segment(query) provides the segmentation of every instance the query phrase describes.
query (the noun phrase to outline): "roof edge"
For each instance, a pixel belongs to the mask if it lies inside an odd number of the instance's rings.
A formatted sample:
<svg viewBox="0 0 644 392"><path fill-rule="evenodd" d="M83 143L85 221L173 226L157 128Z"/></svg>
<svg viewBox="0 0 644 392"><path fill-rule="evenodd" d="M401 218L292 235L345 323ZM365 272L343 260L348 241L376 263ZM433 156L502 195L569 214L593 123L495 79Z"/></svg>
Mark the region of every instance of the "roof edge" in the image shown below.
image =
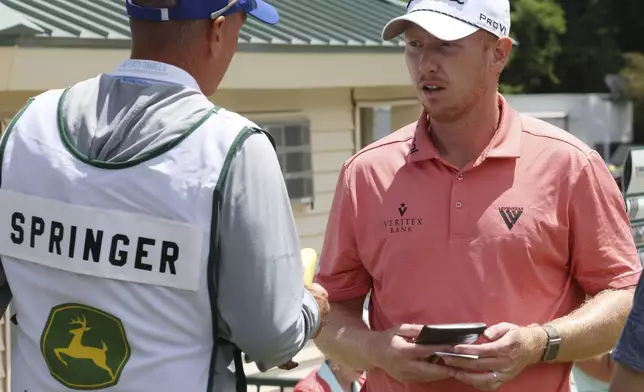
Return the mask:
<svg viewBox="0 0 644 392"><path fill-rule="evenodd" d="M77 48L88 49L131 49L131 41L122 39L101 39L69 38L28 36L0 35L0 46L15 46L27 48L46 48L69 49ZM354 45L321 45L267 44L245 43L241 42L238 46L238 52L245 52L288 53L344 53L348 52L361 53L400 53L405 50L403 45L392 44L388 46Z"/></svg>
<svg viewBox="0 0 644 392"><path fill-rule="evenodd" d="M400 0L380 0L392 5L399 6L402 10L406 10L406 6L404 2Z"/></svg>

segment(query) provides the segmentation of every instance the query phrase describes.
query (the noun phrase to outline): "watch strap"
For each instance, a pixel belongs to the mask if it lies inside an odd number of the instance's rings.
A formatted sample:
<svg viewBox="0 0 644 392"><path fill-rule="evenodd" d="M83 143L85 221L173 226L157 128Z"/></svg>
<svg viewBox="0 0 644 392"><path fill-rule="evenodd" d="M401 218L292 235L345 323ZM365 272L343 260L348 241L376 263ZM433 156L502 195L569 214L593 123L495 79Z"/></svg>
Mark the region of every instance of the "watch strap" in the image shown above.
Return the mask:
<svg viewBox="0 0 644 392"><path fill-rule="evenodd" d="M542 361L550 361L555 360L559 352L562 340L560 335L557 330L553 327L549 325L543 325L542 327L548 335L548 340L547 345L542 358Z"/></svg>

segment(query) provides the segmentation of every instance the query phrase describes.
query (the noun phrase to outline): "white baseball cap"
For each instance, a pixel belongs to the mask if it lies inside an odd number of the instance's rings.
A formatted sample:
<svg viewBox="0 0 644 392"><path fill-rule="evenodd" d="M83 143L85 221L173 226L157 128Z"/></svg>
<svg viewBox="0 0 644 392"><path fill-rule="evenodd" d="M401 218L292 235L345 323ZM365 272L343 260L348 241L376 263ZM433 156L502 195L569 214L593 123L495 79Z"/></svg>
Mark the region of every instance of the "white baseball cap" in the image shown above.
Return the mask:
<svg viewBox="0 0 644 392"><path fill-rule="evenodd" d="M382 31L382 40L390 40L402 34L410 22L419 26L437 38L444 41L452 41L464 38L481 29L485 30L499 37L509 36L511 23L510 8L509 0L411 0L408 5L406 14L389 21Z"/></svg>

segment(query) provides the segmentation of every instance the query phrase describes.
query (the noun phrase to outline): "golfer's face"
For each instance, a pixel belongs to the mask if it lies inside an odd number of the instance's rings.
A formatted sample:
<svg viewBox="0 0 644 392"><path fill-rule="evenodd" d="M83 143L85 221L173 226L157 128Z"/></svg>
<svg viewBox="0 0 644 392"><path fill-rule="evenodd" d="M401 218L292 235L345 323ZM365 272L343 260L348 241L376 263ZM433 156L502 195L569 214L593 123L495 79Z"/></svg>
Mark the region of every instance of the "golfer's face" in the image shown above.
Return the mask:
<svg viewBox="0 0 644 392"><path fill-rule="evenodd" d="M488 70L486 59L486 50L481 36L477 33L457 41L443 41L433 36L423 29L411 23L405 32L406 48L406 61L411 78L416 88L419 99L427 111L435 118L457 114L464 103L479 95Z"/></svg>

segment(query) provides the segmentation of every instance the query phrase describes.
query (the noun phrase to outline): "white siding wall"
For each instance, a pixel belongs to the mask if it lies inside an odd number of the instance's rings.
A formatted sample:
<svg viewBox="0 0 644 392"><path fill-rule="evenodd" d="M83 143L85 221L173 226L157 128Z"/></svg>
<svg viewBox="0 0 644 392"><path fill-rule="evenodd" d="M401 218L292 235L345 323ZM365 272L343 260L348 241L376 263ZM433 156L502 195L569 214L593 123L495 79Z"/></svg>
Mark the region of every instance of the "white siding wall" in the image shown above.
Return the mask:
<svg viewBox="0 0 644 392"><path fill-rule="evenodd" d="M240 91L233 92L225 91L216 94L213 100L219 105L241 113L255 121L297 118L306 118L310 121L311 131L312 165L314 173L314 185L315 195L313 208L307 205L293 205L293 207L302 247L310 247L320 251L340 167L354 152L353 111L351 100L351 93L349 89L324 89L320 90Z"/></svg>

